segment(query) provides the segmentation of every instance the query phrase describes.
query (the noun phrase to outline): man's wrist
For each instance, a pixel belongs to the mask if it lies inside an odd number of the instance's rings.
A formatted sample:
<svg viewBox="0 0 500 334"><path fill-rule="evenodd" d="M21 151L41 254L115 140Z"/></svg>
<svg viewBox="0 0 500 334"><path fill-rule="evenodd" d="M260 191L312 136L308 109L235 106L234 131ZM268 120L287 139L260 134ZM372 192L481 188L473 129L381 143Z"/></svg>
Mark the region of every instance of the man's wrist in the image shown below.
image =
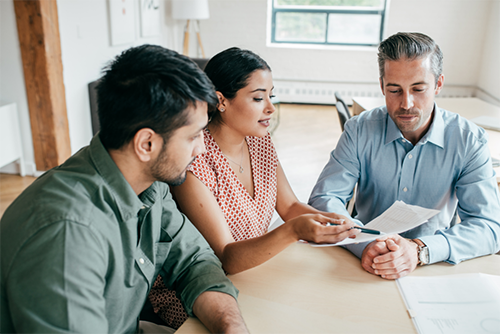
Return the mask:
<svg viewBox="0 0 500 334"><path fill-rule="evenodd" d="M411 239L411 240L417 247L417 255L418 265L421 266L429 264L430 261L429 252L427 245L419 239Z"/></svg>
<svg viewBox="0 0 500 334"><path fill-rule="evenodd" d="M419 254L419 245L412 239L407 239L411 245L413 245L415 248L416 252L415 254L417 262L417 265L420 265Z"/></svg>

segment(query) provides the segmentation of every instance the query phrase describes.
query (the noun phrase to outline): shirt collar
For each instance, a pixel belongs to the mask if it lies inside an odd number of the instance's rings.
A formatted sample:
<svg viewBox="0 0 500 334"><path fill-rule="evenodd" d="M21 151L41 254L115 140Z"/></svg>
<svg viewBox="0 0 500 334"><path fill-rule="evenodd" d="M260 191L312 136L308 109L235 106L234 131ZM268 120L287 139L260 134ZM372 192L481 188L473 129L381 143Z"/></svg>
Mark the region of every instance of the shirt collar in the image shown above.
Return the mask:
<svg viewBox="0 0 500 334"><path fill-rule="evenodd" d="M101 142L98 134L93 137L89 146L91 159L104 182L108 184L110 190L113 194L123 221L126 221L132 217L137 215L138 211L143 207L143 203L136 194L115 163Z"/></svg>
<svg viewBox="0 0 500 334"><path fill-rule="evenodd" d="M386 145L394 141L399 139L404 138L401 132L392 119L387 111L387 107L383 107L385 108L387 120L386 124L386 138L385 143Z"/></svg>
<svg viewBox="0 0 500 334"><path fill-rule="evenodd" d="M439 147L444 148L445 125L444 123L442 110L438 107L436 103L434 103L434 111L433 120L429 129L425 136L421 140L422 144L425 144L427 141L432 143Z"/></svg>
<svg viewBox="0 0 500 334"><path fill-rule="evenodd" d="M444 147L444 122L441 109L434 102L433 118L432 122L427 133L420 139L419 144L423 145L428 142L430 142L442 148ZM404 138L401 132L387 112L387 119L386 136L385 145L399 139Z"/></svg>

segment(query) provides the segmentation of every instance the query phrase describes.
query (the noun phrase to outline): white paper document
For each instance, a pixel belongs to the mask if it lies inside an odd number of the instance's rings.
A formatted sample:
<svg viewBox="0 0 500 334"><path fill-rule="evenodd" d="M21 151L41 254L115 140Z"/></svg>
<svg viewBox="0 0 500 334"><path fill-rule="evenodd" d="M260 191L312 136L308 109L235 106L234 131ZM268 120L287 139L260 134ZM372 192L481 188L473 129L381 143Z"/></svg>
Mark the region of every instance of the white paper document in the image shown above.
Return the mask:
<svg viewBox="0 0 500 334"><path fill-rule="evenodd" d="M450 334L472 333L476 334L485 333L500 333L500 276L475 273L477 274L464 274L443 276L425 277L408 276L397 280L398 287L407 307L410 316L419 334L437 333Z"/></svg>
<svg viewBox="0 0 500 334"><path fill-rule="evenodd" d="M323 244L309 243L315 247L336 246L369 241L373 240L381 236L391 234L398 234L416 227L424 223L439 212L438 210L428 209L419 206L409 205L401 201L397 201L391 206L385 212L365 225L366 228L380 231L381 235L361 233L357 235L355 239L348 238L336 244Z"/></svg>

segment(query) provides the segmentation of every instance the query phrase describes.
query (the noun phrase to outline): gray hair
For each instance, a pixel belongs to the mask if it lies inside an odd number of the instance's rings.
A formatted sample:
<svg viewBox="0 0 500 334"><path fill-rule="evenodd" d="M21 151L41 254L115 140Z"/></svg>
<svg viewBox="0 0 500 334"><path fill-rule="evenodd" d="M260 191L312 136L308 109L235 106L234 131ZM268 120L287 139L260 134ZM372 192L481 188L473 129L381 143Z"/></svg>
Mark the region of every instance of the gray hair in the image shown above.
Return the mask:
<svg viewBox="0 0 500 334"><path fill-rule="evenodd" d="M384 68L386 60L396 61L404 58L412 60L430 55L431 57L431 69L435 77L436 84L442 73L443 61L443 54L439 47L431 37L421 33L415 33L399 32L381 42L378 48L379 75L382 80L385 74Z"/></svg>

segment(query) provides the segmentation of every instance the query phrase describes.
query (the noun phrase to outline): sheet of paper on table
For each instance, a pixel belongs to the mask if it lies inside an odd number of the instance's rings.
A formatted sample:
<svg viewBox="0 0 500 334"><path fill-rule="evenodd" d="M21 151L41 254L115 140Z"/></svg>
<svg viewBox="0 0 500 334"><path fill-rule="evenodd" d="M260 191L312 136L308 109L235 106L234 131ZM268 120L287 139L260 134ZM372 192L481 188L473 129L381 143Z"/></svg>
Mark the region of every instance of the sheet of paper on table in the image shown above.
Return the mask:
<svg viewBox="0 0 500 334"><path fill-rule="evenodd" d="M473 333L500 333L500 276L476 273L442 276L421 277L413 276L408 276L397 280L397 285L404 300L409 314L419 334L436 333L448 334Z"/></svg>
<svg viewBox="0 0 500 334"><path fill-rule="evenodd" d="M401 201L397 201L383 213L365 225L367 228L381 231L381 235L361 233L357 235L355 239L348 238L336 244L323 244L309 243L315 247L336 246L369 241L376 239L383 235L396 234L401 233L416 227L426 222L430 218L439 213L439 210L427 209L419 206L409 205Z"/></svg>

